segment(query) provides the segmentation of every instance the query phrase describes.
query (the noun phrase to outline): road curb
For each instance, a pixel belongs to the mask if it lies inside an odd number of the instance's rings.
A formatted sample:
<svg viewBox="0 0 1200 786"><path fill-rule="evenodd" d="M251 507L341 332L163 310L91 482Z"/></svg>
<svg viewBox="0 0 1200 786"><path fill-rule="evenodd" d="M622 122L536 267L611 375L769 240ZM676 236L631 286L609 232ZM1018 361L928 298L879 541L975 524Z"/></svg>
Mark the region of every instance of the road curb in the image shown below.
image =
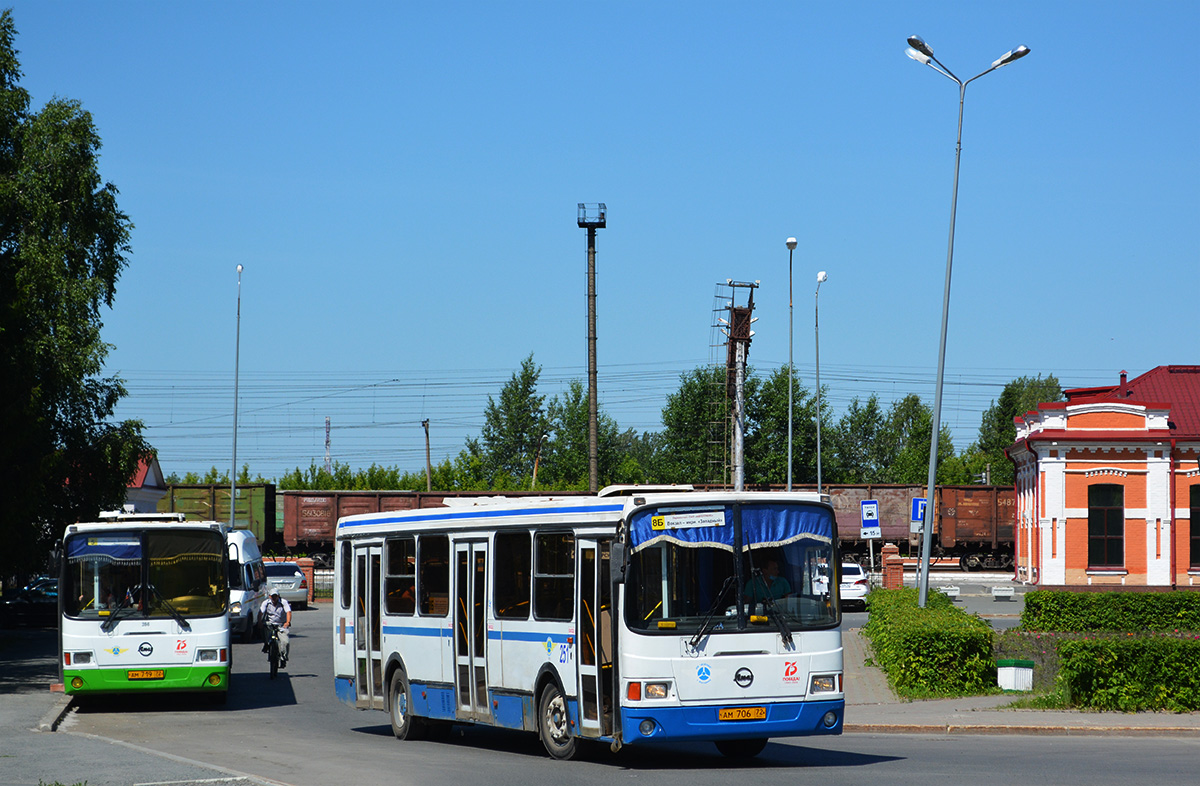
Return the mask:
<svg viewBox="0 0 1200 786"><path fill-rule="evenodd" d="M55 732L63 719L74 705L74 697L63 695L55 705L42 717L35 729L40 732Z"/></svg>
<svg viewBox="0 0 1200 786"><path fill-rule="evenodd" d="M937 734L960 735L1006 735L1094 736L1200 737L1200 729L1174 726L1168 727L1093 726L1031 725L919 724L861 724L845 723L843 727L843 733L882 734Z"/></svg>

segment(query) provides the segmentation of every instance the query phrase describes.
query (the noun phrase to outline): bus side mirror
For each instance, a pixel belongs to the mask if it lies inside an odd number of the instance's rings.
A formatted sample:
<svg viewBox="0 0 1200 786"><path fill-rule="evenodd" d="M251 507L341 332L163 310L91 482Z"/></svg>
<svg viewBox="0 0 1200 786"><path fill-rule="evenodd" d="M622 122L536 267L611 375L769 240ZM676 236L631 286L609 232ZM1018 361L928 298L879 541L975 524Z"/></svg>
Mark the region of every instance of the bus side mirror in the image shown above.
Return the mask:
<svg viewBox="0 0 1200 786"><path fill-rule="evenodd" d="M618 541L613 541L610 546L610 572L613 583L617 584L624 583L626 566L626 543Z"/></svg>

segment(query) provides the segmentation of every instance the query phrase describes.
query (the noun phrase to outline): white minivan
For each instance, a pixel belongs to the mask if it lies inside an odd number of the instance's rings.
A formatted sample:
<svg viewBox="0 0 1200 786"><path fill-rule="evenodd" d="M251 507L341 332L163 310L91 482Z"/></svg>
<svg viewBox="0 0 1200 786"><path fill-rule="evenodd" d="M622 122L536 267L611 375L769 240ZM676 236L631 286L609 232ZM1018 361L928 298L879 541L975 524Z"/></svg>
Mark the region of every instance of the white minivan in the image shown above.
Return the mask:
<svg viewBox="0 0 1200 786"><path fill-rule="evenodd" d="M255 634L257 617L265 596L266 576L259 545L253 532L247 529L230 529L226 528L226 541L229 560L229 584L230 634L241 634L243 641L251 641Z"/></svg>

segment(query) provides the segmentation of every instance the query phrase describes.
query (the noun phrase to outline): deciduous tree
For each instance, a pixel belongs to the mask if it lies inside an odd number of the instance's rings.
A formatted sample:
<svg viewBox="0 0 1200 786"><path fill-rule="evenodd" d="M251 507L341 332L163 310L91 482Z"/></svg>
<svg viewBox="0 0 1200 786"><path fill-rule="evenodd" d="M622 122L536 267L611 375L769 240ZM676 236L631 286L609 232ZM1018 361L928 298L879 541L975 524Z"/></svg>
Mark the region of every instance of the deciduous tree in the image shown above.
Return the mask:
<svg viewBox="0 0 1200 786"><path fill-rule="evenodd" d="M112 422L115 406L125 392L120 379L102 374L109 347L101 338L102 309L112 307L120 273L126 266L132 222L116 205L117 188L101 179L97 165L101 141L89 113L76 101L55 97L39 111L31 111L29 94L19 85L21 73L15 45L16 30L11 11L0 12L0 434L0 460L8 493L0 510L0 528L7 536L0 563L5 575L36 565L67 523L95 517L101 509L119 506L139 461L151 455L138 421Z"/></svg>

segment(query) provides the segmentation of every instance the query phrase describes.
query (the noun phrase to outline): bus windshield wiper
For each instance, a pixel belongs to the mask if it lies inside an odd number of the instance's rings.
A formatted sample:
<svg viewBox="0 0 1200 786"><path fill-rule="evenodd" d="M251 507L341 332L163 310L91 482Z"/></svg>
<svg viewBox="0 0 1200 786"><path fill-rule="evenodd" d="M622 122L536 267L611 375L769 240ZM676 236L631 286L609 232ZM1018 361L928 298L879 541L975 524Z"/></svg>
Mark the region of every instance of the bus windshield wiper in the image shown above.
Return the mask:
<svg viewBox="0 0 1200 786"><path fill-rule="evenodd" d="M121 619L130 616L129 614L121 614L126 610L135 611L136 609L132 606L122 605L111 611L101 624L101 631L107 633L112 631L115 627L117 622Z"/></svg>
<svg viewBox="0 0 1200 786"><path fill-rule="evenodd" d="M171 617L177 621L182 629L186 631L192 630L190 624L182 614L171 605L152 582L149 587L159 599L163 607L167 610Z"/></svg>
<svg viewBox="0 0 1200 786"><path fill-rule="evenodd" d="M783 642L788 645L792 645L793 641L792 635L778 608L774 598L769 591L765 591L762 601L763 607L769 620L775 624L779 631ZM763 579L761 570L754 568L752 574L765 589L766 585Z"/></svg>
<svg viewBox="0 0 1200 786"><path fill-rule="evenodd" d="M721 607L723 599L728 592L729 588L733 585L736 579L736 575L731 574L725 581L722 587L708 611L697 632L689 642L689 646L694 650L699 642L708 631L717 610Z"/></svg>

